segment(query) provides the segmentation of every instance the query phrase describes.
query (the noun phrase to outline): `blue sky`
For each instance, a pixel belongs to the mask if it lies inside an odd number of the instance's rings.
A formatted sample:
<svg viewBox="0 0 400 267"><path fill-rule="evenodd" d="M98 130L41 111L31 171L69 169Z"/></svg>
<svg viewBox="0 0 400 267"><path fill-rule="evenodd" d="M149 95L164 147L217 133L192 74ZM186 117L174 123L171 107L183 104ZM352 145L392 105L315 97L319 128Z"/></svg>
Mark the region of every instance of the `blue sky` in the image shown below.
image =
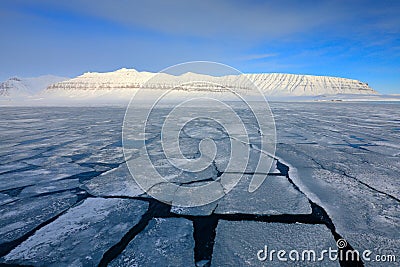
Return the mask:
<svg viewBox="0 0 400 267"><path fill-rule="evenodd" d="M381 93L400 93L400 1L373 1L367 0L331 1L259 1L213 0L193 1L189 0L147 1L118 0L114 1L72 0L67 1L41 0L1 0L0 5L0 81L12 76L30 77L47 74L73 77L88 71L111 71L124 67L156 72L175 64L187 61L202 60L216 61L233 66L243 72L278 72L336 76L356 79L366 82Z"/></svg>

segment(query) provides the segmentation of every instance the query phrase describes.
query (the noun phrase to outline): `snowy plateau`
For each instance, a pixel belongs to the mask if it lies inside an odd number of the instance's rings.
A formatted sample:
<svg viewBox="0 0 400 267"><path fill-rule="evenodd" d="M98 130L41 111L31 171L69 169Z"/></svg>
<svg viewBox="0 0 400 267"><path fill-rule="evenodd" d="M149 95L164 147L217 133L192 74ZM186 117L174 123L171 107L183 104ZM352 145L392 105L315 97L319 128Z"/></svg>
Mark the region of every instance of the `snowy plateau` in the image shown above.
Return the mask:
<svg viewBox="0 0 400 267"><path fill-rule="evenodd" d="M156 89L162 89L169 85L177 85L189 81L208 81L228 86L232 84L239 86L237 87L246 86L247 78L262 90L265 95L282 95L305 96L325 94L376 94L376 92L365 83L355 80L340 78L321 76L286 74L253 74L229 75L218 77L193 73L186 73L178 76L162 73L162 78L152 79L158 74L147 72L139 72L133 69L121 69L114 72L104 73L86 73L73 79L54 84L48 87L48 92L56 91L95 90L136 89L145 86Z"/></svg>
<svg viewBox="0 0 400 267"><path fill-rule="evenodd" d="M72 79L53 76L42 76L35 78L11 78L0 84L0 105L32 104L41 105L64 105L77 103L104 104L126 104L135 92L141 89L151 93L158 90L166 90L172 88L179 95L200 92L208 92L217 97L226 97L230 87L245 94L250 94L256 90L270 100L288 100L319 101L371 100L375 101L386 100L399 100L400 96L383 96L373 89L366 83L356 80L336 77L290 74L268 73L214 76L192 73L186 73L178 75L163 73L140 72L133 69L124 68L116 71L103 73L93 72L88 72ZM184 83L188 83L194 81L204 81L208 86L180 86Z"/></svg>

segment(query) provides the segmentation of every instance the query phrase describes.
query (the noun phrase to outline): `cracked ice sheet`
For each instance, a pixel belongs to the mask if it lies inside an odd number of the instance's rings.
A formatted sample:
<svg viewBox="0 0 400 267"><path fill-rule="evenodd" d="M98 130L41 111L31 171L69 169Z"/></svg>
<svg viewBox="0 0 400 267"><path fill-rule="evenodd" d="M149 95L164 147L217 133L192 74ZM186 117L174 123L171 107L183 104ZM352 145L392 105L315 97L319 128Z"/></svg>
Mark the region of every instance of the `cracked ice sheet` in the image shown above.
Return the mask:
<svg viewBox="0 0 400 267"><path fill-rule="evenodd" d="M116 163L116 164L120 163L124 161L124 157L123 153L122 148L115 148L111 149L96 149L89 152L87 156L75 162L80 163L90 163L94 162L105 163L111 164L109 163Z"/></svg>
<svg viewBox="0 0 400 267"><path fill-rule="evenodd" d="M218 174L216 167L212 163L206 168L202 170L194 172L184 171L174 166L171 162L177 159L172 158L167 159L163 158L155 159L154 156L151 160L151 164L156 172L160 174L166 181L178 184L183 184L188 183L210 179L216 179ZM132 165L133 171L135 171L136 165Z"/></svg>
<svg viewBox="0 0 400 267"><path fill-rule="evenodd" d="M367 150L375 152L378 154L383 155L390 156L394 156L392 157L398 156L400 152L400 148L396 147L389 146L383 145L378 145L374 146L369 146L365 147Z"/></svg>
<svg viewBox="0 0 400 267"><path fill-rule="evenodd" d="M230 171L238 172L243 173L243 172L250 173L258 172L259 173L269 173L270 171L274 171L274 160L270 157L264 153L261 153L258 149L252 148L248 145L242 143L235 140L231 139L232 143L227 142L225 145L226 152L221 155L223 156L217 156L215 160L215 164L219 172L223 172L227 171L227 167L230 163ZM230 156L230 148L228 151L227 146L231 146L229 145L237 146L237 152L243 154L241 155L238 154L233 157ZM247 160L245 168L242 168L243 163L239 163Z"/></svg>
<svg viewBox="0 0 400 267"><path fill-rule="evenodd" d="M293 150L288 151L280 149L278 154L282 156L297 167L298 178L301 182L300 188L304 192L313 200L323 207L327 212L332 220L338 232L356 249L361 251L367 249L377 253L381 250L386 250L387 253L398 253L400 250L400 238L398 226L400 223L400 210L398 201L377 192L363 185L350 177L345 176L341 174L341 170L345 170L352 174L358 170L357 163L352 163L340 160L336 163L334 162L328 163L328 156L322 155L327 158L326 160L317 157L316 159L327 165L327 169L332 167L333 171L321 169L318 165L304 164L309 158L306 153L293 153ZM371 172L367 174L363 171L360 172L365 174L361 180L374 179L378 180L368 184L375 186L382 175L379 171L377 174L373 168L366 168ZM398 180L394 179L397 175L387 177L392 179L391 183L386 184L383 181L378 188L381 190L389 187L393 183L398 183ZM310 155L319 155L314 150ZM330 151L331 155L335 155L336 151ZM350 171L351 165L355 169ZM375 265L369 261L369 265ZM355 174L358 178L360 174Z"/></svg>
<svg viewBox="0 0 400 267"><path fill-rule="evenodd" d="M77 200L76 195L67 192L34 198L27 198L20 200L1 206L0 213L0 245L17 239L31 231L44 222L58 215L73 205Z"/></svg>
<svg viewBox="0 0 400 267"><path fill-rule="evenodd" d="M132 240L121 254L108 265L111 266L184 266L195 266L194 261L194 248L193 229L192 222L188 220L180 218L171 218L167 219L159 218L151 220L146 228L141 232Z"/></svg>
<svg viewBox="0 0 400 267"><path fill-rule="evenodd" d="M285 214L309 214L312 212L311 207L306 196L297 191L289 182L285 176L268 176L259 188L252 193L248 192L250 180L254 177L251 175L244 175L239 182L229 193L225 194L222 198L202 206L190 207L180 207L174 206L174 200L172 204L171 212L184 215L205 216L209 215L214 212L218 214L233 214L237 213L270 215ZM215 184L215 191L206 193L208 195L213 194L218 195L223 193L219 184ZM201 182L190 184L192 187L206 184L206 182ZM262 180L266 175L255 175ZM175 194L175 198L179 197L179 190ZM194 200L192 199L186 201L189 202Z"/></svg>
<svg viewBox="0 0 400 267"><path fill-rule="evenodd" d="M15 200L17 199L14 197L10 197L10 196L6 194L0 193L0 206L14 201Z"/></svg>
<svg viewBox="0 0 400 267"><path fill-rule="evenodd" d="M345 148L328 148L318 145L298 145L291 148L297 152L303 159L308 158L316 163L321 164L323 168L340 173L345 173L356 178L365 183L379 190L393 195L400 199L400 179L394 179L394 177L399 177L400 171L398 160L387 156L383 156L371 151L365 151L349 147ZM296 157L293 161L298 165L298 158ZM289 158L285 154L283 158ZM316 168L321 168L318 164ZM286 154L288 151L282 151Z"/></svg>
<svg viewBox="0 0 400 267"><path fill-rule="evenodd" d="M7 173L0 176L0 190L6 190L29 186L32 186L41 182L47 182L59 180L78 174L85 172L91 171L94 169L86 167L82 167L76 164L64 164L60 166L53 166L49 169L44 168L38 169L19 172Z"/></svg>
<svg viewBox="0 0 400 267"><path fill-rule="evenodd" d="M47 157L43 157L25 160L23 162L27 164L32 165L44 167L50 167L55 165L60 166L58 165L71 164L71 159L69 158L63 157L59 155L55 155L53 156Z"/></svg>
<svg viewBox="0 0 400 267"><path fill-rule="evenodd" d="M144 193L144 192L135 181L130 173L128 168L125 162L118 167L102 174L86 182L82 186L87 192L95 196L122 196L133 197L138 196Z"/></svg>
<svg viewBox="0 0 400 267"><path fill-rule="evenodd" d="M339 174L324 170L314 170L306 172L312 177L312 190L319 198L324 208L326 209L334 224L337 232L343 236L354 248L360 251L368 249L376 253L382 252L399 254L400 248L400 234L399 230L400 220L400 206L398 202L381 194L371 190L352 179ZM300 170L299 175L305 174L304 170ZM374 265L371 261L368 265Z"/></svg>
<svg viewBox="0 0 400 267"><path fill-rule="evenodd" d="M19 169L23 169L29 167L30 167L30 165L23 162L12 162L14 163L9 163L0 165L0 176L3 172L4 173L11 171L15 171Z"/></svg>
<svg viewBox="0 0 400 267"><path fill-rule="evenodd" d="M349 167L345 169L342 165L337 169L345 170L348 175L355 177L359 180L379 190L392 195L399 199L400 199L400 179L396 179L396 177L400 177L400 162L399 157L383 156L373 152L368 152L355 155L349 154L347 162L351 163Z"/></svg>
<svg viewBox="0 0 400 267"><path fill-rule="evenodd" d="M289 252L294 249L300 252L300 258L302 250L315 250L317 254L317 258L321 255L321 251L330 247L333 249L337 249L334 239L330 231L325 225L295 224L270 223L246 221L230 221L220 220L217 227L211 266L292 266L297 263L301 265L302 262L292 262L288 257ZM257 256L258 251L263 249L267 245L268 251L275 250L284 250L287 252L285 256L289 260L287 262L279 261L275 252L273 261L268 260L264 261L260 261ZM338 261L329 261L327 254L323 261L311 262L303 262L304 266L339 266Z"/></svg>
<svg viewBox="0 0 400 267"><path fill-rule="evenodd" d="M279 142L291 142L295 145L278 144L277 154L297 168L299 185L302 190L327 211L338 231L354 248L362 250L367 249L374 251L385 251L398 254L400 250L400 239L398 227L400 220L399 202L367 187L350 177L343 175L344 173L357 179L376 189L399 199L400 165L396 151L399 147L399 111L398 104L375 104L371 103L342 105L316 105L307 103L306 105L290 104L292 116L284 115L280 106L275 109L282 117L276 116L277 120L278 136L282 136L282 132L299 134L308 142L313 142L318 144L301 144L295 138ZM304 110L308 111L308 115L301 114ZM307 118L306 124L303 118ZM287 126L293 126L289 130ZM369 265L375 264L369 261ZM319 138L323 135L325 139Z"/></svg>
<svg viewBox="0 0 400 267"><path fill-rule="evenodd" d="M176 214L185 215L202 216L206 216L210 215L214 211L217 206L218 200L201 206L187 207L176 206L176 203L189 203L194 201L193 195L189 194L189 197L192 199L187 200L187 195L182 195L182 192L179 192L180 187L175 193L172 202L171 212ZM207 196L213 195L215 196L222 195L224 191L220 183L215 183L214 186L207 189ZM192 187L203 186L209 184L209 182L199 182L184 186L186 187Z"/></svg>
<svg viewBox="0 0 400 267"><path fill-rule="evenodd" d="M25 187L18 196L19 197L29 197L38 195L46 193L53 193L58 191L62 191L74 189L79 187L80 185L79 179L65 179L63 180L53 181L47 182L43 182L36 184L32 186Z"/></svg>
<svg viewBox="0 0 400 267"><path fill-rule="evenodd" d="M42 151L36 150L27 150L27 151L19 149L14 150L16 151L12 151L6 152L6 154L5 155L1 155L2 160L2 164L12 164L20 161L25 159L35 157L42 153Z"/></svg>
<svg viewBox="0 0 400 267"><path fill-rule="evenodd" d="M218 173L216 168L212 165L201 171L197 172L188 172L184 171L180 173L181 174L175 176L175 175L171 176L168 180L170 182L178 184L184 184L196 182L200 182L209 179L216 180L217 178Z"/></svg>
<svg viewBox="0 0 400 267"><path fill-rule="evenodd" d="M72 208L53 222L36 231L35 234L22 243L8 254L4 258L7 263L20 263L36 265L53 266L93 266L99 263L104 253L121 239L132 227L138 223L149 206L146 202L134 200L93 198L88 198L80 205Z"/></svg>
<svg viewBox="0 0 400 267"><path fill-rule="evenodd" d="M257 190L252 193L248 192L249 183L253 177L252 175L243 175L242 179L239 182L231 191L220 200L214 213L225 214L233 214L237 213L254 214L267 215L290 214L311 214L312 210L307 198L305 195L296 190L284 176L268 176ZM261 178L265 178L265 175L255 175Z"/></svg>
<svg viewBox="0 0 400 267"><path fill-rule="evenodd" d="M212 214L212 213L215 209L217 205L218 201L214 201L214 202L201 206L193 207L182 207L172 206L171 208L171 212L176 214L183 215L202 216L207 216Z"/></svg>
<svg viewBox="0 0 400 267"><path fill-rule="evenodd" d="M352 165L347 162L347 164L337 161L342 165L337 165L333 162L328 163L328 155L322 155L322 157L327 157L326 161L317 157L316 159L325 163L328 168L332 168L335 171L324 170L317 165L309 164L305 164L311 157L307 156L307 153L296 153L294 148L282 150L282 145L278 152L278 154L296 166L298 175L294 182L301 182L300 187L309 197L320 205L325 209L335 225L337 232L343 236L354 248L361 251L367 249L376 252L383 249L392 253L400 251L400 238L398 227L400 220L400 212L399 203L395 200L368 188L350 177L342 175L340 168L346 168L347 171ZM314 150L310 155L319 155ZM336 151L330 151L331 155L335 155ZM371 169L371 176L375 170ZM375 263L369 262L369 266ZM340 157L336 154L335 158ZM378 173L375 177L379 177ZM359 168L354 166L355 169Z"/></svg>

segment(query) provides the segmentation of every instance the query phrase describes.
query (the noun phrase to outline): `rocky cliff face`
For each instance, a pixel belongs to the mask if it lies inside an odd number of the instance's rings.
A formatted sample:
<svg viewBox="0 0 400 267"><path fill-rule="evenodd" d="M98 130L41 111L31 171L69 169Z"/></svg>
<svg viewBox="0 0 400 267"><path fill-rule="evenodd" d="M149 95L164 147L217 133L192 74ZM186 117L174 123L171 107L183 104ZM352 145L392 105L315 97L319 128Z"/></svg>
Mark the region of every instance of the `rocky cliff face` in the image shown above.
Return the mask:
<svg viewBox="0 0 400 267"><path fill-rule="evenodd" d="M229 76L215 77L191 73L184 74L180 76L175 76L164 74L155 76L155 73L145 72L141 72L131 69L122 69L114 72L102 73L86 73L75 78L50 85L45 92L49 93L83 91L90 91L91 95L97 91L128 90L133 90L145 86L149 88L161 89L173 87L177 87L182 90L198 90L223 91L224 86L230 87L234 85L242 89L246 89L249 85L249 80L259 87L264 94L270 96L307 96L324 95L347 94L378 94L368 84L355 80L335 77L273 73L269 74L245 74L237 76ZM197 84L195 88L179 85L189 81L203 81L220 85L207 86L206 84Z"/></svg>

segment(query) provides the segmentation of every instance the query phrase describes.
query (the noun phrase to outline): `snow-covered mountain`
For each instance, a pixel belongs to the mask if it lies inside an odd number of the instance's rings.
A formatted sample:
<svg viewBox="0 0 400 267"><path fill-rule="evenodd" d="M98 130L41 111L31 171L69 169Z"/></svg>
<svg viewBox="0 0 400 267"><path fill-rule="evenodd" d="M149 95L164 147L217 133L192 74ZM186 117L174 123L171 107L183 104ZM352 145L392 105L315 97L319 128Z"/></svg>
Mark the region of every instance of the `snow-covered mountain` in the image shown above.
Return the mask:
<svg viewBox="0 0 400 267"><path fill-rule="evenodd" d="M378 93L366 83L356 80L351 79L325 76L302 75L292 74L285 74L274 73L270 74L244 74L247 78L255 83L266 95L279 96L281 95L286 96L306 96L325 95L348 94L376 94Z"/></svg>
<svg viewBox="0 0 400 267"><path fill-rule="evenodd" d="M342 78L322 76L271 73L253 74L231 75L219 77L210 76L192 73L186 73L179 76L175 76L166 74L156 75L156 73L146 72L139 72L133 69L121 69L116 71L104 73L89 72L75 78L53 84L47 88L46 93L53 94L74 94L78 92L93 95L120 91L130 92L145 85L148 89L163 89L172 87L177 87L182 90L196 90L223 91L225 87L233 87L245 90L249 87L249 80L258 86L265 95L270 96L308 96L325 95L348 94L378 94L368 84L357 80ZM192 82L195 81L204 81L208 83L203 85L197 84L196 88L180 86L186 82ZM208 84L213 82L215 86Z"/></svg>
<svg viewBox="0 0 400 267"><path fill-rule="evenodd" d="M32 78L26 78L12 77L5 81L0 83L0 96L6 96L10 97L17 96L30 96L38 93L41 91L46 89L49 85L66 80L69 78L55 76L51 75L45 75L41 76Z"/></svg>

